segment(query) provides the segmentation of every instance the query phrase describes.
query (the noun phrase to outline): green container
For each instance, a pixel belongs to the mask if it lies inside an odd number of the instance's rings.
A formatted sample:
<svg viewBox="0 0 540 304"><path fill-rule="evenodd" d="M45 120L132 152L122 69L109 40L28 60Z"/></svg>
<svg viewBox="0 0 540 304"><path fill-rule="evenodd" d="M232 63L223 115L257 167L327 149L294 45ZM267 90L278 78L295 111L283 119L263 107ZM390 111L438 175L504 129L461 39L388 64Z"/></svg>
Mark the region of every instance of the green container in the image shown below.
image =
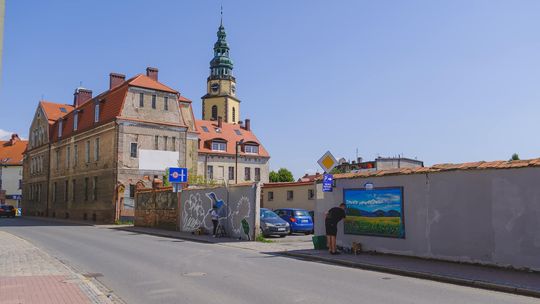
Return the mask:
<svg viewBox="0 0 540 304"><path fill-rule="evenodd" d="M312 239L314 247L314 249L318 250L327 249L327 243L326 236L324 235L316 235L318 236L313 236Z"/></svg>

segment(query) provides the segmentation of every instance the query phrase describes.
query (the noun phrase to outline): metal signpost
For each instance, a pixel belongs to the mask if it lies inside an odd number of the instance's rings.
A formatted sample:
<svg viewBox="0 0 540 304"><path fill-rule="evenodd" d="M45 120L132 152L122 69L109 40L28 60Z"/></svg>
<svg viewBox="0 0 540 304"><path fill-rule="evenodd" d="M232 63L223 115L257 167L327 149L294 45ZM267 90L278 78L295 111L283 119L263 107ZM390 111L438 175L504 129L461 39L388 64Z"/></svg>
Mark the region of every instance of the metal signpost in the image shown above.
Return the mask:
<svg viewBox="0 0 540 304"><path fill-rule="evenodd" d="M178 225L177 230L180 230L181 224L181 210L182 212L181 195L182 189L184 184L187 184L188 180L188 172L187 168L168 168L168 177L169 181L173 186L173 192L177 192L178 215L179 213L178 220Z"/></svg>

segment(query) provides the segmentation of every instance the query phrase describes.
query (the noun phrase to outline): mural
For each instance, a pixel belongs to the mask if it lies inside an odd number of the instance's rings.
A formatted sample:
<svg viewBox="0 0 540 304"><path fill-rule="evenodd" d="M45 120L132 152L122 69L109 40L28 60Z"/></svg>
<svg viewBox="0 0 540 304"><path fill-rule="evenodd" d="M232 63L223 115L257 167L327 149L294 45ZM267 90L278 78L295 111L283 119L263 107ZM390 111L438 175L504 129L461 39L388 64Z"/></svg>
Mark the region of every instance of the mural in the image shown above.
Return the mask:
<svg viewBox="0 0 540 304"><path fill-rule="evenodd" d="M252 239L249 222L254 226L254 211L255 197L254 192L251 187L234 187L237 188L247 188L245 189L235 189L229 193L229 202L227 205L227 189L223 188L202 189L192 190L186 190L181 194L185 198L182 208L182 231L193 231L203 226L208 231L212 231L211 210L214 205L217 209L220 223L225 230L228 236L232 237ZM252 198L249 197L252 192Z"/></svg>
<svg viewBox="0 0 540 304"><path fill-rule="evenodd" d="M343 192L347 216L344 221L344 228L345 234L353 234L401 238L405 238L405 232L403 210L403 188L398 187L394 188L376 188L371 190L361 189L344 189Z"/></svg>

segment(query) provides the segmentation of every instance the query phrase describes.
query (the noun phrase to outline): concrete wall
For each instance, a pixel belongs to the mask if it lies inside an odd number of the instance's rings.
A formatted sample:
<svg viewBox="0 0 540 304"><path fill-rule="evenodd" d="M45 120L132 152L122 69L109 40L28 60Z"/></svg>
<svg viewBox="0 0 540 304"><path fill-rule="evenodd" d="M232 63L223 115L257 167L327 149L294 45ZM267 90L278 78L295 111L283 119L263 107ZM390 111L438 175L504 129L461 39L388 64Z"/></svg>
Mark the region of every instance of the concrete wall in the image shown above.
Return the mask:
<svg viewBox="0 0 540 304"><path fill-rule="evenodd" d="M454 171L435 173L335 180L337 186L332 193L322 193L321 183L317 185L317 199L315 221L317 234L324 234L324 212L343 201L343 189L352 188L362 188L366 182L372 182L375 187L403 187L404 206L405 238L401 239L343 234L343 220L338 227L338 244L349 248L353 241L361 242L366 250L430 258L540 270L540 168L522 168L516 169Z"/></svg>
<svg viewBox="0 0 540 304"><path fill-rule="evenodd" d="M255 183L250 185L234 186L229 187L229 194L225 187L184 190L181 194L181 209L180 230L190 232L202 226L211 232L213 227L211 220L210 211L212 207L217 202L222 201L223 205L218 212L220 215L220 222L226 230L228 236L236 238L248 239L248 235L245 234L242 225L242 220L246 220L249 225L249 239L253 240L259 229L260 185Z"/></svg>
<svg viewBox="0 0 540 304"><path fill-rule="evenodd" d="M280 208L298 208L305 209L309 211L315 211L315 196L309 199L308 193L311 189L315 195L315 183L308 184L294 185L294 183L288 186L272 186L272 184L267 184L262 188L261 203L261 207L272 209L272 210ZM293 199L289 200L287 198L287 191L293 191ZM269 200L269 192L273 192L273 199Z"/></svg>

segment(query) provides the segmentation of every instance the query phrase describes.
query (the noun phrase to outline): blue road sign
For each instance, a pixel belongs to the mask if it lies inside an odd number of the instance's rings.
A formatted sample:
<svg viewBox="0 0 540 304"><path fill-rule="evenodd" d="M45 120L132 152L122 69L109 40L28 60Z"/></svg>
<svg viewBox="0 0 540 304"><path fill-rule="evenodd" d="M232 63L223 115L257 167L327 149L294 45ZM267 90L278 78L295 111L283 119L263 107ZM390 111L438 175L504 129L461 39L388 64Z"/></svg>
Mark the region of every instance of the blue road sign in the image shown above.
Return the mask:
<svg viewBox="0 0 540 304"><path fill-rule="evenodd" d="M333 186L333 175L331 174L324 174L323 177L323 192L332 192Z"/></svg>
<svg viewBox="0 0 540 304"><path fill-rule="evenodd" d="M169 168L169 182L172 183L187 183L188 181L188 172L187 168Z"/></svg>

